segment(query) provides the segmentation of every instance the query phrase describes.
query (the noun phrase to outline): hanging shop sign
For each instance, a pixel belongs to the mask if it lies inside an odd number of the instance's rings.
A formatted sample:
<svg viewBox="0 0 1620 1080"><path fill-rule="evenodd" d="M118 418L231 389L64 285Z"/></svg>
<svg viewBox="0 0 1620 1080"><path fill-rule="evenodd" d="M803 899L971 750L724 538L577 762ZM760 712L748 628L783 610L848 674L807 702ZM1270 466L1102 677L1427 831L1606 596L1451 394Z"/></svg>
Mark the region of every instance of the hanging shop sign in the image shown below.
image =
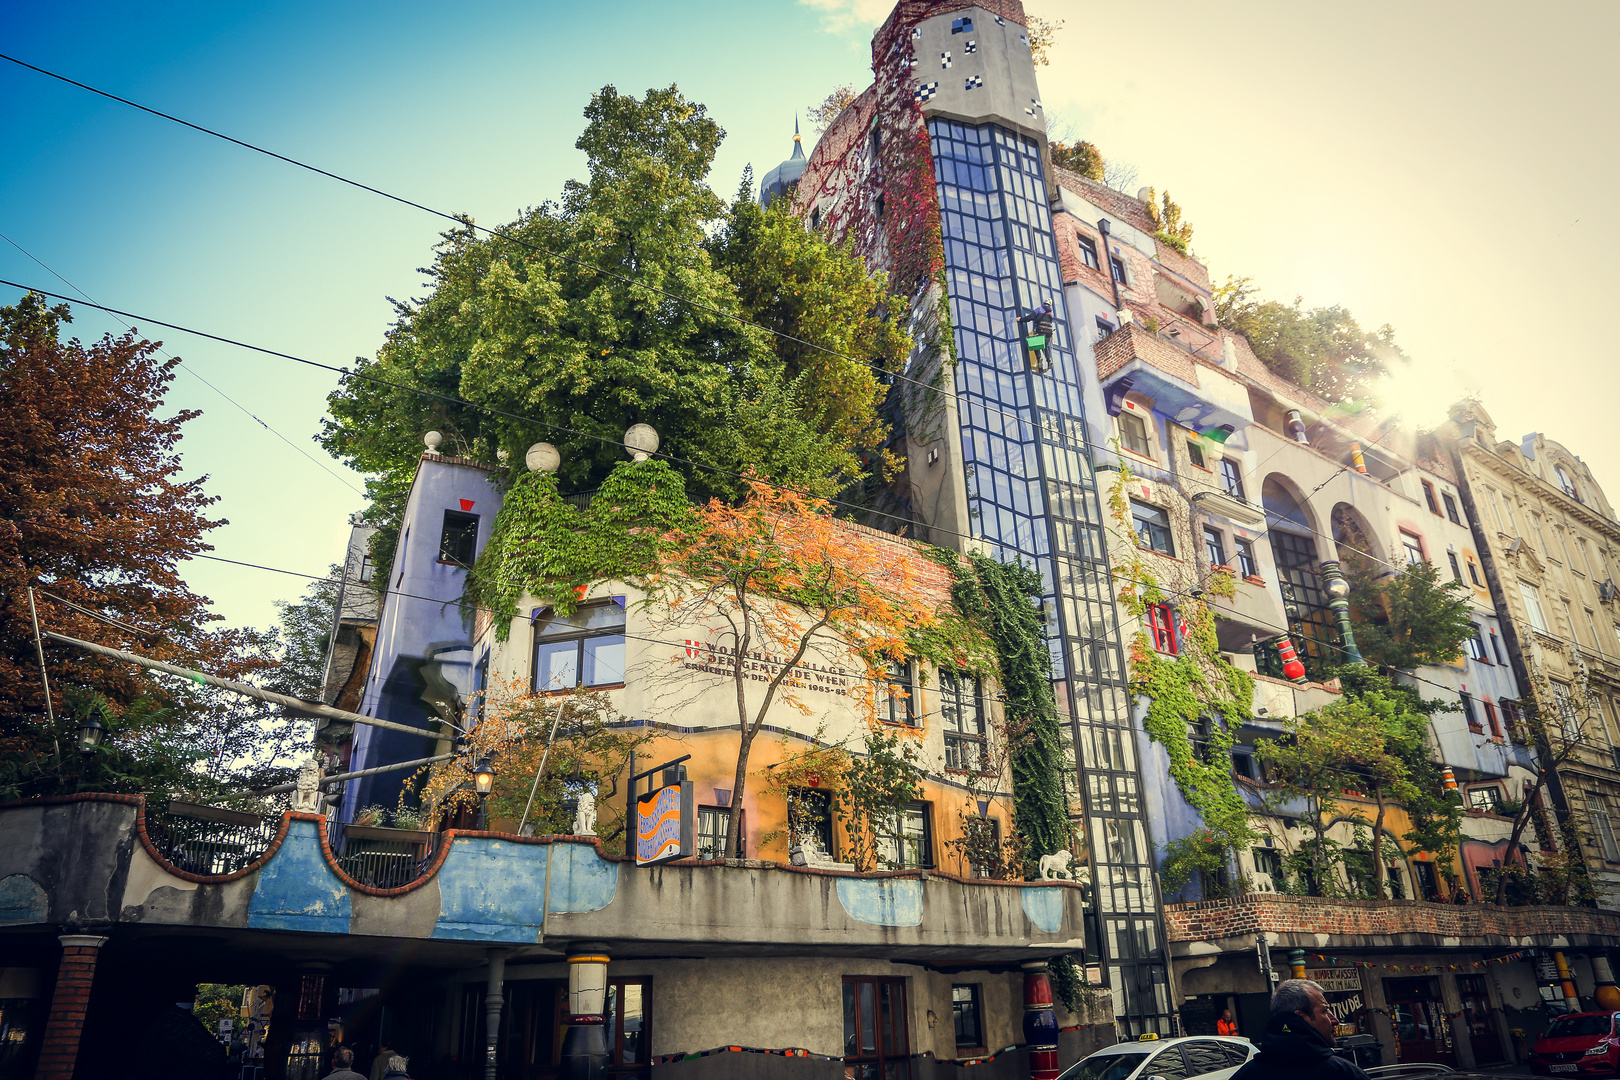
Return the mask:
<svg viewBox="0 0 1620 1080"><path fill-rule="evenodd" d="M651 866L690 856L694 853L694 802L692 781L682 779L656 786L648 793L637 798L635 821L635 862L638 867Z"/></svg>
<svg viewBox="0 0 1620 1080"><path fill-rule="evenodd" d="M1319 984L1325 992L1361 992L1362 986L1359 971L1353 967L1337 967L1333 968L1311 969L1306 971L1306 978Z"/></svg>

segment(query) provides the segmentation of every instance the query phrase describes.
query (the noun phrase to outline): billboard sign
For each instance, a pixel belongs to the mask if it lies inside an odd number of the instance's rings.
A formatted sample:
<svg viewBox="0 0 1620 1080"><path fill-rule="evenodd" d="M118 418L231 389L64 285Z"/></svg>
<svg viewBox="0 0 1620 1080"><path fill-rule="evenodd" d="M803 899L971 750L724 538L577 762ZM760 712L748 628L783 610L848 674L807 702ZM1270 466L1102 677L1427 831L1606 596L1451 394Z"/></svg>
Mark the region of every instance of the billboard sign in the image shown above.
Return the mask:
<svg viewBox="0 0 1620 1080"><path fill-rule="evenodd" d="M695 811L692 782L683 780L657 787L637 799L635 861L638 867L655 865L690 856L694 853L694 821Z"/></svg>

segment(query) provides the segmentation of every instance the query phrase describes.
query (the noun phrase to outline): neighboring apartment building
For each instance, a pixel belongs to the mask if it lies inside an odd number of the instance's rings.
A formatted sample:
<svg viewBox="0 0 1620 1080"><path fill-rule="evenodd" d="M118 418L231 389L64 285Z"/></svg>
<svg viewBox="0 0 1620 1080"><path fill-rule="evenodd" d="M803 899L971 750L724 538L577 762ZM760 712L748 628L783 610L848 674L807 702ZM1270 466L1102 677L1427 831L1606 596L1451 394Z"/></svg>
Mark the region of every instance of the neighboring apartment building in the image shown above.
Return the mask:
<svg viewBox="0 0 1620 1080"><path fill-rule="evenodd" d="M1519 677L1539 706L1550 735L1549 751L1564 759L1549 784L1552 807L1570 818L1581 836L1582 852L1602 907L1620 908L1620 840L1614 830L1620 786L1620 604L1613 569L1620 558L1620 522L1588 466L1562 445L1536 432L1516 444L1497 440L1494 423L1478 401L1459 402L1440 434L1457 472L1499 614L1504 640Z"/></svg>
<svg viewBox="0 0 1620 1080"><path fill-rule="evenodd" d="M337 592L321 694L323 703L352 712L359 710L375 641L380 604L369 547L377 527L361 523L357 514L350 517L351 528ZM319 722L318 742L327 748L329 772L349 771L353 748L352 725L323 720Z"/></svg>

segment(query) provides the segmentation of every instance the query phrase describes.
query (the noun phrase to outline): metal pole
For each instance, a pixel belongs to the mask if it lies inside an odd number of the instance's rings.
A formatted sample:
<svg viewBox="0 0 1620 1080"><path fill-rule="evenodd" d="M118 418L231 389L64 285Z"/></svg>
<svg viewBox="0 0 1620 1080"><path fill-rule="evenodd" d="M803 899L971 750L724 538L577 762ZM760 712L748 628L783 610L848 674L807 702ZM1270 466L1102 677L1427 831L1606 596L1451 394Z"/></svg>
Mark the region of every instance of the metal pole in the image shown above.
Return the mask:
<svg viewBox="0 0 1620 1080"><path fill-rule="evenodd" d="M629 769L630 777L627 784L626 803L626 814L624 823L626 856L633 859L635 855L636 827L635 806L637 782L635 751L631 751L629 757Z"/></svg>
<svg viewBox="0 0 1620 1080"><path fill-rule="evenodd" d="M210 685L326 718L398 731L417 736L433 736L434 731L379 719L269 691L248 684L225 679L124 651L46 631L43 636L99 654L188 679L203 685ZM440 721L458 731L465 731L441 716Z"/></svg>
<svg viewBox="0 0 1620 1080"><path fill-rule="evenodd" d="M523 814L520 820L519 835L524 835L524 827L533 804L539 783L548 759L565 699L559 697L545 748L542 756L542 760L536 773Z"/></svg>
<svg viewBox="0 0 1620 1080"><path fill-rule="evenodd" d="M320 787L326 787L349 780L436 763L458 757L455 753L436 756L323 777L320 782ZM276 794L295 790L297 782L290 782L254 792L258 796Z"/></svg>
<svg viewBox="0 0 1620 1080"><path fill-rule="evenodd" d="M503 949L490 949L488 955L488 979L486 993L486 1049L483 1075L486 1080L497 1080L499 1030L504 999L503 994L504 968L506 953Z"/></svg>
<svg viewBox="0 0 1620 1080"><path fill-rule="evenodd" d="M54 725L54 714L40 629L35 602L33 586L28 586L27 591L29 605L44 693L45 708L47 719L53 735L53 744L59 767L61 758L59 742Z"/></svg>

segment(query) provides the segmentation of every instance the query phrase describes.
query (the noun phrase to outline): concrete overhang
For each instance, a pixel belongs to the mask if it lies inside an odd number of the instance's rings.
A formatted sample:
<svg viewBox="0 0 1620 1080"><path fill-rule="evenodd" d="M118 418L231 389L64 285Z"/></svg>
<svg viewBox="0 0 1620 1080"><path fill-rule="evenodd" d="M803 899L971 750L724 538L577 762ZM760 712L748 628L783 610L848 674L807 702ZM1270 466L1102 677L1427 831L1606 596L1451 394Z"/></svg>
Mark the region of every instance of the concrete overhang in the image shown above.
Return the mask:
<svg viewBox="0 0 1620 1080"><path fill-rule="evenodd" d="M1120 328L1094 346L1099 376L1110 415L1117 415L1126 392L1135 392L1153 399L1154 409L1186 427L1201 431L1228 426L1235 432L1254 423L1246 391L1239 384L1210 369L1201 372L1191 355L1131 323Z"/></svg>

